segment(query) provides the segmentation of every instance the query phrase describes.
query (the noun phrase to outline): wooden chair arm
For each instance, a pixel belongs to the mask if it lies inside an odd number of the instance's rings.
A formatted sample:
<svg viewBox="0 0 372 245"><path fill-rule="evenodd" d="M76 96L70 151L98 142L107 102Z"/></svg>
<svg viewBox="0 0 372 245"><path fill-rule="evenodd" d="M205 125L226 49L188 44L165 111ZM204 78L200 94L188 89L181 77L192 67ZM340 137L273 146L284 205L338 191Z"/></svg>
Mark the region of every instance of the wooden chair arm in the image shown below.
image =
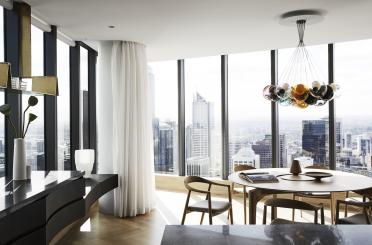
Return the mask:
<svg viewBox="0 0 372 245"><path fill-rule="evenodd" d="M339 206L339 204L354 205L352 206L363 207L372 207L372 202L365 202L351 201L341 200L337 200L337 206Z"/></svg>
<svg viewBox="0 0 372 245"><path fill-rule="evenodd" d="M187 186L187 188L189 191L201 193L209 195L211 194L210 191L208 191L196 189L190 186Z"/></svg>
<svg viewBox="0 0 372 245"><path fill-rule="evenodd" d="M229 188L232 187L228 184L225 184L213 182L210 183L213 185L220 186Z"/></svg>

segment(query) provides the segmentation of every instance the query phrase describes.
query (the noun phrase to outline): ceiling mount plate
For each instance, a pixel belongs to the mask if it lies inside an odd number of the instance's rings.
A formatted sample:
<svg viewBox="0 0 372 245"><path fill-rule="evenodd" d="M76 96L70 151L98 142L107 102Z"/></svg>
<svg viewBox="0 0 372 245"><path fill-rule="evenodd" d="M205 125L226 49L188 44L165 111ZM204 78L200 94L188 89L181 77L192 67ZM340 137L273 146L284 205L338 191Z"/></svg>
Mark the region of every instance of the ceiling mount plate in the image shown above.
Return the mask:
<svg viewBox="0 0 372 245"><path fill-rule="evenodd" d="M325 11L320 10L316 9L306 9L304 10L298 10L287 12L281 15L279 23L283 25L291 26L296 25L297 20L306 20L306 24L313 24L321 22L324 18Z"/></svg>

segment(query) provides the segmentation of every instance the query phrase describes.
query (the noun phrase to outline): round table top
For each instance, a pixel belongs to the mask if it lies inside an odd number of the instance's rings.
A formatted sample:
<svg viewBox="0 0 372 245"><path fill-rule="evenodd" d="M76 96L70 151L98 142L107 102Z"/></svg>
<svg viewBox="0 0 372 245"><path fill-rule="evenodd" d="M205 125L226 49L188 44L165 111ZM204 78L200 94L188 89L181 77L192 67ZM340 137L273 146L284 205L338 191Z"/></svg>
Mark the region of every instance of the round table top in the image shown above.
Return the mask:
<svg viewBox="0 0 372 245"><path fill-rule="evenodd" d="M328 172L332 174L332 177L325 178L320 181L292 181L283 179L278 177L279 182L273 183L251 183L239 177L239 172L267 172L276 176L284 174L289 174L289 168L266 168L264 169L258 169L242 171L233 173L229 175L228 179L233 182L238 184L256 188L259 189L263 189L280 191L289 192L341 192L362 190L372 188L372 178L362 175L339 171L332 170L314 169L302 169L302 173L308 172L312 172L316 171L323 172Z"/></svg>

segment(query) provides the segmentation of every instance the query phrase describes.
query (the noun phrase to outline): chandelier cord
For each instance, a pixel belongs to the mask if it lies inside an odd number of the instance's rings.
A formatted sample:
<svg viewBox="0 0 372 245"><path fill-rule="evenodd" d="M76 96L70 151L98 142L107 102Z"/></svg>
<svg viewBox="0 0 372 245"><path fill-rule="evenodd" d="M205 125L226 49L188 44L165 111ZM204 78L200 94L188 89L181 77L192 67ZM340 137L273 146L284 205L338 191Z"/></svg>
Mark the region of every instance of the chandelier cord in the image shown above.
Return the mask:
<svg viewBox="0 0 372 245"><path fill-rule="evenodd" d="M305 31L305 28L306 20L302 19L303 20L297 20L296 22L298 31L299 39L299 45L302 44L303 44L304 35Z"/></svg>

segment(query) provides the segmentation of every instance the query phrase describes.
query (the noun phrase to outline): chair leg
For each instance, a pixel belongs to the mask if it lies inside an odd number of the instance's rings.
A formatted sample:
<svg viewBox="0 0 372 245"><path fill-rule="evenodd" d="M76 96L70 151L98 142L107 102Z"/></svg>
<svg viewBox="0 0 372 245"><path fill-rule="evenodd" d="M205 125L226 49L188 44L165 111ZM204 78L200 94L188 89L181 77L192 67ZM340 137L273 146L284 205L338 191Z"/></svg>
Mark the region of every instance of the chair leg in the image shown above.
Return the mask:
<svg viewBox="0 0 372 245"><path fill-rule="evenodd" d="M230 218L230 224L233 225L233 213L232 208L231 206L229 210Z"/></svg>
<svg viewBox="0 0 372 245"><path fill-rule="evenodd" d="M212 225L213 224L212 221L212 215L213 214L209 213L209 224Z"/></svg>
<svg viewBox="0 0 372 245"><path fill-rule="evenodd" d="M303 218L302 211L302 209L300 209L300 214L301 218ZM300 199L298 200L303 201L303 198L301 197L298 198Z"/></svg>
<svg viewBox="0 0 372 245"><path fill-rule="evenodd" d="M185 207L184 211L181 223L181 225L184 225L187 212L187 210Z"/></svg>
<svg viewBox="0 0 372 245"><path fill-rule="evenodd" d="M295 215L295 209L292 209L292 221L294 221ZM294 193L293 196L293 200L296 200L296 197Z"/></svg>
<svg viewBox="0 0 372 245"><path fill-rule="evenodd" d="M335 212L334 207L334 197L332 192L331 194L330 206L331 216L331 224L334 224L335 220L334 219L334 210Z"/></svg>
<svg viewBox="0 0 372 245"><path fill-rule="evenodd" d="M202 212L200 223L200 225L202 225L204 217L205 212Z"/></svg>
<svg viewBox="0 0 372 245"><path fill-rule="evenodd" d="M345 208L344 212L344 216L346 219L348 212L348 206L346 203L344 207ZM346 200L349 196L349 192L346 192L345 194L345 198Z"/></svg>
<svg viewBox="0 0 372 245"><path fill-rule="evenodd" d="M246 226L247 222L247 205L246 200L247 202L247 196L248 194L246 192L246 186L243 186L243 201L244 217L244 223Z"/></svg>

